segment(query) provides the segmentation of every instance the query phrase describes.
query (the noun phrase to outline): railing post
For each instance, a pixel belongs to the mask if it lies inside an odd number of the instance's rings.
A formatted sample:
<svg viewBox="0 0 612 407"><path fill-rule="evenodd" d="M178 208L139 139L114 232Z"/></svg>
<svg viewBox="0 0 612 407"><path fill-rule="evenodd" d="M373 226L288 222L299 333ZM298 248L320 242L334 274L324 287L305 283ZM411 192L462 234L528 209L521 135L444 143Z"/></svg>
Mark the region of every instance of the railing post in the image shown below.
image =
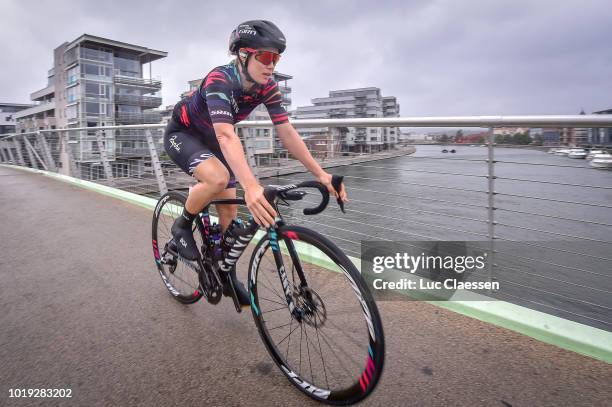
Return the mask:
<svg viewBox="0 0 612 407"><path fill-rule="evenodd" d="M78 170L72 150L70 146L69 140L69 136L68 132L63 132L63 134L60 138L62 145L60 155L60 160L62 164L63 174L71 176L79 179L82 177Z"/></svg>
<svg viewBox="0 0 612 407"><path fill-rule="evenodd" d="M8 163L10 161L7 159L5 159L5 154L3 150L4 150L4 142L0 142L0 162L4 162Z"/></svg>
<svg viewBox="0 0 612 407"><path fill-rule="evenodd" d="M8 153L10 160L13 165L17 164L16 163L14 156L12 152L12 149L9 142L8 141L4 141L6 142L3 142Z"/></svg>
<svg viewBox="0 0 612 407"><path fill-rule="evenodd" d="M492 281L493 275L495 242L495 193L495 162L494 149L495 143L494 128L490 126L488 134L488 141L487 146L488 160L487 158L488 168L487 174L488 182L488 203L487 207L488 232L489 253L487 261L487 268L489 281Z"/></svg>
<svg viewBox="0 0 612 407"><path fill-rule="evenodd" d="M112 174L112 169L108 158L104 141L100 130L95 132L98 146L99 147L100 155L104 169L105 175L110 184L113 185L114 183L114 178Z"/></svg>
<svg viewBox="0 0 612 407"><path fill-rule="evenodd" d="M53 159L50 148L46 138L39 130L36 134L37 139L41 146L41 152L46 161L47 166L50 171L57 172L57 168Z"/></svg>
<svg viewBox="0 0 612 407"><path fill-rule="evenodd" d="M26 165L23 156L22 151L22 147L17 138L16 136L13 140L14 145L15 145L18 161L20 165L25 167Z"/></svg>
<svg viewBox="0 0 612 407"><path fill-rule="evenodd" d="M252 169L254 175L256 179L259 179L259 174L255 159L255 142L254 129L242 127L241 129L243 136L246 153L247 162Z"/></svg>
<svg viewBox="0 0 612 407"><path fill-rule="evenodd" d="M150 128L145 131L145 132L148 145L152 162L152 166L157 180L160 196L168 192L167 184L166 183L161 166Z"/></svg>
<svg viewBox="0 0 612 407"><path fill-rule="evenodd" d="M33 168L39 169L39 167L37 163L36 162L35 158L38 159L38 160L43 167L44 170L48 170L48 169L45 163L40 157L28 139L27 136L23 136L24 138L24 143L26 147L26 150L30 159L32 167Z"/></svg>

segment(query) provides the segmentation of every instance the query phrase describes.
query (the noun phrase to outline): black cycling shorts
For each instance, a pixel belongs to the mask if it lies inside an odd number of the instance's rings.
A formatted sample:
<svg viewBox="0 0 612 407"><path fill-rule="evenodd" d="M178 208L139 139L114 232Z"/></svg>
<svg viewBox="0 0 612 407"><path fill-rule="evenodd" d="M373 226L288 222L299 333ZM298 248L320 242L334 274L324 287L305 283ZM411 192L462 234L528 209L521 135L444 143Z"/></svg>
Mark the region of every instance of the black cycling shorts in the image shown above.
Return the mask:
<svg viewBox="0 0 612 407"><path fill-rule="evenodd" d="M198 164L214 156L222 162L229 172L230 176L229 182L226 188L236 188L236 181L234 175L219 148L212 148L207 145L197 136L184 126L173 119L168 122L164 136L164 146L165 150L173 161L188 175L193 176L193 172Z"/></svg>

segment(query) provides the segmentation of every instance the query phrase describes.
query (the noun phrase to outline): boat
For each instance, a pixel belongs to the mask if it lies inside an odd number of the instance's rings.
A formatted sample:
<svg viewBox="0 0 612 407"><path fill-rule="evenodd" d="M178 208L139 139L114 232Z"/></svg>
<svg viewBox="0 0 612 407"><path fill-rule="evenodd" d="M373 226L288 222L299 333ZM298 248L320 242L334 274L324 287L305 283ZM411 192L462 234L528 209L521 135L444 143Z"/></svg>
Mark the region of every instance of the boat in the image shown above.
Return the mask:
<svg viewBox="0 0 612 407"><path fill-rule="evenodd" d="M608 153L603 153L605 154L595 154L589 164L593 167L595 168L602 169L612 169L612 155Z"/></svg>
<svg viewBox="0 0 612 407"><path fill-rule="evenodd" d="M589 160L593 159L594 155L599 154L605 154L606 152L606 151L599 149L595 149L597 150L590 150L587 155L586 158L588 160Z"/></svg>
<svg viewBox="0 0 612 407"><path fill-rule="evenodd" d="M570 149L559 149L553 153L555 154L553 155L562 156L567 156L570 151Z"/></svg>
<svg viewBox="0 0 612 407"><path fill-rule="evenodd" d="M585 149L579 148L574 148L569 150L568 156L569 158L578 159L585 159L587 155L587 153Z"/></svg>
<svg viewBox="0 0 612 407"><path fill-rule="evenodd" d="M560 149L556 148L552 148L547 151L548 154L553 154L555 153Z"/></svg>

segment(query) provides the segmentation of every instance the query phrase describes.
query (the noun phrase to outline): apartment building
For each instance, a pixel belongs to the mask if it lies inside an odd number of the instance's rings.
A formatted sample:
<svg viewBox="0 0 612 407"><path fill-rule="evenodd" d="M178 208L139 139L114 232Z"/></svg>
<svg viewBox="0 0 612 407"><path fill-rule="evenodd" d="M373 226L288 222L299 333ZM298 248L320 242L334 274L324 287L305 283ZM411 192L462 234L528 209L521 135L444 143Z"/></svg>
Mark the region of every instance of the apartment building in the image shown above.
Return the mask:
<svg viewBox="0 0 612 407"><path fill-rule="evenodd" d="M151 123L159 123L161 118L160 110L153 110L161 105L161 81L152 77L152 62L168 56L166 52L87 34L83 34L73 41L64 43L54 50L54 64L47 74L48 79L45 88L32 93L29 98L37 105L16 113L17 131L21 133L43 129L74 128ZM130 167L134 170L134 161L149 155L149 150L144 140L136 140L135 136L143 132L136 130L103 131L103 141L107 157L111 161L114 176L126 176L127 160L131 160ZM69 132L69 142L74 161L85 179L102 178L102 165L96 130ZM63 153L61 167L68 168L63 163L67 158Z"/></svg>
<svg viewBox="0 0 612 407"><path fill-rule="evenodd" d="M15 113L17 113L28 108L33 107L33 105L29 104L7 103L0 103L0 135L7 134L16 133L16 126Z"/></svg>
<svg viewBox="0 0 612 407"><path fill-rule="evenodd" d="M383 97L379 88L373 87L330 91L328 97L316 98L311 100L313 105L298 107L292 116L296 119L331 119L354 118L399 117L399 105L396 98L392 96ZM369 128L342 127L337 128L322 127L318 128L298 129L299 133L310 147L316 150L325 148L329 155L339 151L375 152L396 145L399 139L399 129L395 127Z"/></svg>

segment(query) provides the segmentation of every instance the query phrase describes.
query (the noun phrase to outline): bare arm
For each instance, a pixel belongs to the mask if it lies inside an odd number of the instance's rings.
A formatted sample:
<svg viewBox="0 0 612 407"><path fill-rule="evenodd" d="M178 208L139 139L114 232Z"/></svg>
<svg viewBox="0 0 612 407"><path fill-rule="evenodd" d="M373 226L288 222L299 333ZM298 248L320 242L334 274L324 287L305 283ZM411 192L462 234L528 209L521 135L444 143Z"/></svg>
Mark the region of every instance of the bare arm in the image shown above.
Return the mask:
<svg viewBox="0 0 612 407"><path fill-rule="evenodd" d="M282 143L292 155L298 159L307 169L325 185L326 185L330 193L334 196L338 195L331 184L331 174L325 172L313 157L302 139L294 128L290 123L285 123L274 126ZM340 192L340 197L344 202L348 201L346 191L343 183Z"/></svg>
<svg viewBox="0 0 612 407"><path fill-rule="evenodd" d="M248 164L243 151L242 145L231 124L222 123L213 124L217 139L223 154L230 167L236 176L237 180L241 184L245 191L245 199L249 210L258 224L268 227L274 223L275 211L265 198L263 194L263 189L253 174Z"/></svg>

